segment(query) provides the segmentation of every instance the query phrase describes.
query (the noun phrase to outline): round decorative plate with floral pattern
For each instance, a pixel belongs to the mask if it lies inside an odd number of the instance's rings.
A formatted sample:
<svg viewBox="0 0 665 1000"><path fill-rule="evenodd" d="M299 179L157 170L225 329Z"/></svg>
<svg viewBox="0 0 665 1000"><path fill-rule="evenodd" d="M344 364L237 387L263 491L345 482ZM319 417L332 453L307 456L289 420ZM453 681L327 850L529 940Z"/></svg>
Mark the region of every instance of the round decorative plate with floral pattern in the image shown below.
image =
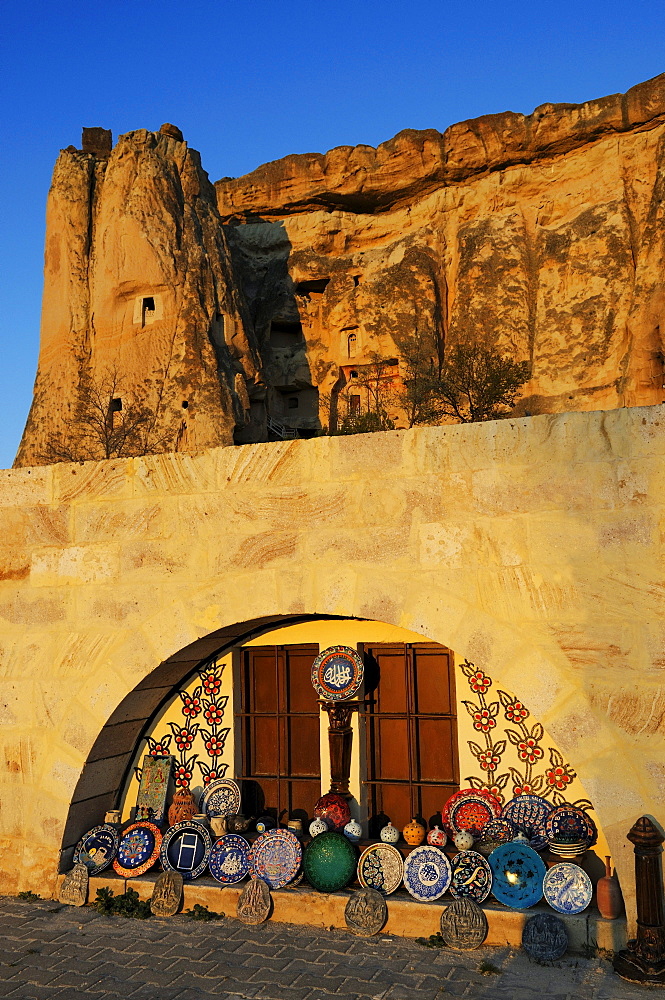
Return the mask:
<svg viewBox="0 0 665 1000"><path fill-rule="evenodd" d="M503 816L502 817L490 820L483 828L481 834L483 840L489 840L506 843L512 841L518 833L518 831L514 824Z"/></svg>
<svg viewBox="0 0 665 1000"><path fill-rule="evenodd" d="M233 884L243 879L250 872L250 862L249 857L250 845L244 837L236 834L225 834L214 842L209 858L208 865L210 872L216 880L224 884Z"/></svg>
<svg viewBox="0 0 665 1000"><path fill-rule="evenodd" d="M547 872L544 878L543 891L546 900L552 908L561 913L572 914L580 913L588 907L592 898L592 885L588 875L580 866L572 863L564 862L552 866Z"/></svg>
<svg viewBox="0 0 665 1000"><path fill-rule="evenodd" d="M116 873L126 878L138 877L148 871L158 859L162 842L162 833L157 825L146 821L131 823L123 832L119 841L117 853L113 863L113 867Z"/></svg>
<svg viewBox="0 0 665 1000"><path fill-rule="evenodd" d="M97 875L112 863L116 855L119 842L119 835L117 829L111 825L103 824L93 828L84 835L77 845L73 857L73 864L83 863L87 868L90 876Z"/></svg>
<svg viewBox="0 0 665 1000"><path fill-rule="evenodd" d="M375 889L386 895L393 893L402 882L404 871L404 863L400 851L389 843L372 844L362 852L358 864L358 879L363 887Z"/></svg>
<svg viewBox="0 0 665 1000"><path fill-rule="evenodd" d="M546 836L552 840L567 841L587 840L588 845L595 840L597 833L595 825L589 816L584 810L568 804L564 804L552 810L547 817L545 827Z"/></svg>
<svg viewBox="0 0 665 1000"><path fill-rule="evenodd" d="M451 864L452 874L450 886L450 891L454 898L468 897L480 905L489 895L492 885L492 871L486 859L476 851L461 851L452 860Z"/></svg>
<svg viewBox="0 0 665 1000"><path fill-rule="evenodd" d="M494 850L488 858L493 877L492 892L498 901L513 908L523 909L533 906L543 898L543 880L547 871L545 865L537 852L527 845L514 842L504 844Z"/></svg>
<svg viewBox="0 0 665 1000"><path fill-rule="evenodd" d="M219 778L210 782L199 797L199 812L204 813L209 817L224 817L240 812L241 796L239 787L235 781L225 778Z"/></svg>
<svg viewBox="0 0 665 1000"><path fill-rule="evenodd" d="M498 799L489 792L483 789L475 789L467 788L453 794L447 801L442 812L443 827L451 838L456 834L462 831L468 831L476 838L480 837L483 827L492 819L498 818L502 812L502 807Z"/></svg>
<svg viewBox="0 0 665 1000"><path fill-rule="evenodd" d="M249 858L253 876L263 879L272 889L283 888L297 877L302 860L302 847L297 837L287 829L274 829L260 834L254 842L250 851Z"/></svg>
<svg viewBox="0 0 665 1000"><path fill-rule="evenodd" d="M503 818L508 820L529 839L529 846L536 850L543 850L547 845L547 838L545 832L545 822L554 808L553 804L540 796L529 794L522 794L515 797L504 807Z"/></svg>
<svg viewBox="0 0 665 1000"><path fill-rule="evenodd" d="M403 879L405 887L414 898L420 901L427 902L438 898L444 894L450 884L451 876L451 866L445 853L436 846L419 846L412 851L404 861L404 870Z"/></svg>
<svg viewBox="0 0 665 1000"><path fill-rule="evenodd" d="M311 676L312 683L316 692L321 699L329 701L347 700L357 693L363 683L364 667L362 658L357 651L347 646L339 645L329 647L321 652L313 662Z"/></svg>

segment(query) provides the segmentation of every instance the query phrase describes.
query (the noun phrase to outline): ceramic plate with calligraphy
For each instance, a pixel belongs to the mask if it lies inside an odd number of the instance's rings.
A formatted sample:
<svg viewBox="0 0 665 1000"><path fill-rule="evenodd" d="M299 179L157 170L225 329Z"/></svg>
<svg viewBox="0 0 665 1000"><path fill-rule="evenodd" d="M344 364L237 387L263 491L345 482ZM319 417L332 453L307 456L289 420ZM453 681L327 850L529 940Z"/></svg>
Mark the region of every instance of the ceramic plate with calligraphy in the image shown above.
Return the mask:
<svg viewBox="0 0 665 1000"><path fill-rule="evenodd" d="M329 647L321 652L313 662L311 677L313 686L320 698L329 701L345 700L351 698L360 688L363 682L364 668L363 661L360 655L351 647L339 645Z"/></svg>
<svg viewBox="0 0 665 1000"><path fill-rule="evenodd" d="M452 873L450 887L451 894L456 898L467 896L480 905L489 895L492 885L492 871L486 859L476 851L462 851L453 858L451 864Z"/></svg>
<svg viewBox="0 0 665 1000"><path fill-rule="evenodd" d="M418 846L410 853L404 862L404 871L403 878L404 884L409 893L417 900L427 902L438 898L444 894L451 882L451 868L446 854L435 846Z"/></svg>
<svg viewBox="0 0 665 1000"><path fill-rule="evenodd" d="M382 843L372 845L365 849L361 855L358 864L358 879L363 887L376 889L386 895L393 893L402 882L404 871L404 864L400 850L389 844Z"/></svg>
<svg viewBox="0 0 665 1000"><path fill-rule="evenodd" d="M544 897L551 907L560 913L569 914L578 914L587 908L591 901L592 895L592 885L588 875L581 867L572 863L566 862L557 864L548 869L544 879L543 888Z"/></svg>
<svg viewBox="0 0 665 1000"><path fill-rule="evenodd" d="M273 889L281 889L297 877L302 860L302 847L297 837L287 829L276 829L267 831L259 835L252 845L249 857L252 875L264 880Z"/></svg>
<svg viewBox="0 0 665 1000"><path fill-rule="evenodd" d="M513 908L522 909L533 906L541 900L543 895L543 881L546 871L545 865L537 852L527 845L515 842L504 844L494 850L488 858L493 877L492 892L498 901Z"/></svg>
<svg viewBox="0 0 665 1000"><path fill-rule="evenodd" d="M167 830L163 837L160 855L161 862L165 869L177 871L181 874L184 880L192 880L201 875L206 868L212 847L212 841L208 828L200 824L188 821L184 821L174 825Z"/></svg>
<svg viewBox="0 0 665 1000"><path fill-rule="evenodd" d="M547 839L545 829L545 822L554 808L552 804L540 796L528 794L522 794L512 799L503 809L503 818L508 820L516 826L529 840L529 846L536 850L543 850L547 845Z"/></svg>
<svg viewBox="0 0 665 1000"><path fill-rule="evenodd" d="M83 863L88 869L90 876L97 875L112 863L116 855L119 842L119 835L115 827L105 824L95 827L86 833L79 842L76 847L73 858L73 864Z"/></svg>
<svg viewBox="0 0 665 1000"><path fill-rule="evenodd" d="M243 879L250 872L250 863L249 859L250 845L244 837L236 834L226 834L215 841L210 854L208 865L210 872L216 880L224 884L233 884Z"/></svg>
<svg viewBox="0 0 665 1000"><path fill-rule="evenodd" d="M442 812L443 825L450 837L464 830L472 833L475 838L480 837L483 827L492 819L498 818L502 812L501 803L489 792L483 789L475 789L467 788L453 794L447 801Z"/></svg>
<svg viewBox="0 0 665 1000"><path fill-rule="evenodd" d="M148 871L158 859L162 842L162 833L157 825L146 821L132 823L125 829L120 837L116 856L113 862L113 867L116 873L126 878L138 877Z"/></svg>
<svg viewBox="0 0 665 1000"><path fill-rule="evenodd" d="M572 805L564 804L552 810L547 817L545 828L546 835L549 839L559 841L581 841L586 840L589 845L595 840L597 833L595 825L591 819L585 811Z"/></svg>
<svg viewBox="0 0 665 1000"><path fill-rule="evenodd" d="M209 817L226 817L240 812L241 794L238 784L233 780L225 778L220 778L212 781L204 790L199 799L199 812L204 813Z"/></svg>

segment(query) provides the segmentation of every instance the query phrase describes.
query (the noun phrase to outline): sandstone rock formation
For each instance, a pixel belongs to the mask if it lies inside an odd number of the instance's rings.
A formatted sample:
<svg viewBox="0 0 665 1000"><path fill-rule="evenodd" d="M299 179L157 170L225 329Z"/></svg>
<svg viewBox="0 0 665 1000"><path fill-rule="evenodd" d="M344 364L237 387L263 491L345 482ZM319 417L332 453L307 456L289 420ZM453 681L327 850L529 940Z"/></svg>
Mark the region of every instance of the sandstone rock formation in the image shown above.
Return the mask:
<svg viewBox="0 0 665 1000"><path fill-rule="evenodd" d="M118 414L108 413L108 421L121 420L128 400L139 400L151 417L142 427L141 451L195 450L233 442L234 428L245 424L250 412L245 382L252 383L259 365L215 202L214 190L201 166L198 153L188 148L177 128L168 125L159 134L142 130L122 136L110 151L110 135L101 129L84 129L84 150L66 149L58 157L48 201L41 345L35 397L15 464L42 464L60 456L49 453L54 440L69 442L73 456L106 457L79 439L78 388L87 381L103 387L113 373Z"/></svg>
<svg viewBox="0 0 665 1000"><path fill-rule="evenodd" d="M665 401L665 215L665 74L621 94L579 105L544 105L528 116L508 112L454 125L444 133L406 131L378 147L342 147L323 154L291 155L237 179L223 178L213 188L175 126L124 135L109 154L104 130L86 130L85 151L65 150L59 158L49 199L42 342L35 400L16 464L39 463L47 434L66 425L82 363L96 371L113 361L134 390L149 380L156 417L152 450L196 450L213 444L257 440L295 428L305 436L335 423L346 407L367 405L357 381L377 358L395 362L384 370L392 377L407 347L425 336L440 354L455 343L481 340L530 365L531 377L514 412L526 414L650 404Z"/></svg>

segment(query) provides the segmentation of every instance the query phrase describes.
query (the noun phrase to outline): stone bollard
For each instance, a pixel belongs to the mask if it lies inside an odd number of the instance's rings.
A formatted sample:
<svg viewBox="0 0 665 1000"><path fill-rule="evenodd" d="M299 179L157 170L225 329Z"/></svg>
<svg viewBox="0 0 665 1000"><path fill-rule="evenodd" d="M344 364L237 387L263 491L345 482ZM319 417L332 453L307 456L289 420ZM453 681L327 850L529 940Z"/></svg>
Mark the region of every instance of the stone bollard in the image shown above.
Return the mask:
<svg viewBox="0 0 665 1000"><path fill-rule="evenodd" d="M626 837L634 844L637 914L637 935L635 940L629 941L627 949L620 952L614 958L614 969L617 974L627 980L640 983L665 985L665 922L661 860L664 838L648 817L643 816L634 825Z"/></svg>

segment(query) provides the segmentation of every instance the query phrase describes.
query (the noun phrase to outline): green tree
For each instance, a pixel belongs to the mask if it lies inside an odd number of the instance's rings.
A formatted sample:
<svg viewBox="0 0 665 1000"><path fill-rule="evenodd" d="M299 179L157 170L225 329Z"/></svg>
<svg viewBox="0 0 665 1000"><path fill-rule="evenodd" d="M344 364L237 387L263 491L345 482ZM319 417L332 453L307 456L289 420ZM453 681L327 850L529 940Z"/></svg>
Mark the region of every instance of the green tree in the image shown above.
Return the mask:
<svg viewBox="0 0 665 1000"><path fill-rule="evenodd" d="M387 410L398 401L398 395L395 385L395 365L391 359L385 359L374 353L369 364L358 365L357 376L350 381L340 395L340 401L346 410L338 424L337 434L367 433L394 429L395 425ZM360 399L360 408L357 412L352 409L351 400L354 396Z"/></svg>
<svg viewBox="0 0 665 1000"><path fill-rule="evenodd" d="M442 405L436 393L441 367L438 345L433 334L427 330L417 330L414 337L395 338L402 356L400 366L402 385L398 392L399 405L405 412L409 427L420 424L437 424L443 413Z"/></svg>
<svg viewBox="0 0 665 1000"><path fill-rule="evenodd" d="M433 396L442 415L452 416L464 423L489 420L504 416L513 405L519 394L521 386L530 378L530 365L526 362L515 362L510 358L504 357L494 348L478 344L458 344L447 351L432 390Z"/></svg>

